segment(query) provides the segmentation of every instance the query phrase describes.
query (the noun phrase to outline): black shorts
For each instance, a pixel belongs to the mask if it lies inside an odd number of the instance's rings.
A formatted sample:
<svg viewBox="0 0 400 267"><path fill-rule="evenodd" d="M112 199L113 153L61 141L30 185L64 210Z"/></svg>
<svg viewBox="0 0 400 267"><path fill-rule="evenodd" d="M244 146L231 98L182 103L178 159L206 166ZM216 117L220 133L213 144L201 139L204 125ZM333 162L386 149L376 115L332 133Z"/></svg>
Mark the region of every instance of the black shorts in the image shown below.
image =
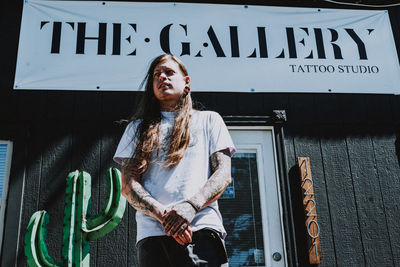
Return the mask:
<svg viewBox="0 0 400 267"><path fill-rule="evenodd" d="M149 237L141 240L137 243L137 248L139 264L140 267L191 267L195 266L208 267L228 267L228 261L224 242L217 231L208 228L193 232L192 243L183 246L176 242L172 237L164 236Z"/></svg>

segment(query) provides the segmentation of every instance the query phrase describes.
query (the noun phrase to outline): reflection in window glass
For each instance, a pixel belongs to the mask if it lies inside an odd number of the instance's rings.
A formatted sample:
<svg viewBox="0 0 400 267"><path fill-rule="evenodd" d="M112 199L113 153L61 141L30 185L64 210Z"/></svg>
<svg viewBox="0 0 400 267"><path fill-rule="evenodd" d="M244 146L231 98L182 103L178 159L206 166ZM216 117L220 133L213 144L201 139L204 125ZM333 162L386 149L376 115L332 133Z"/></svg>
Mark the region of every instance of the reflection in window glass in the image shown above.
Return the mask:
<svg viewBox="0 0 400 267"><path fill-rule="evenodd" d="M232 174L233 182L227 189L222 196L219 201L220 208L228 235L225 240L229 259L229 264L231 267L244 266L265 266L263 236L259 189L257 168L256 153L236 153L232 159Z"/></svg>
<svg viewBox="0 0 400 267"><path fill-rule="evenodd" d="M0 140L0 252L2 248L3 234L4 221L5 207L6 200L8 188L9 172L10 163L11 157L12 143L13 142Z"/></svg>
<svg viewBox="0 0 400 267"><path fill-rule="evenodd" d="M0 144L0 200L1 200L3 191L5 177L6 169L7 151L7 144ZM0 202L1 204L1 201Z"/></svg>

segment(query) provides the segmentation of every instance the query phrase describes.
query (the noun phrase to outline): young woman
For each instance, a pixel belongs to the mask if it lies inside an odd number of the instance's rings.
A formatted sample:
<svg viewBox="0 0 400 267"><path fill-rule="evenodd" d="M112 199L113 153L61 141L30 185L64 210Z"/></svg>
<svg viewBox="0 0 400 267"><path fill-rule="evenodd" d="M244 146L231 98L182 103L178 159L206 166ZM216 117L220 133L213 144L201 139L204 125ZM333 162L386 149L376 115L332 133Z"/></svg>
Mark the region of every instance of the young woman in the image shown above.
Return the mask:
<svg viewBox="0 0 400 267"><path fill-rule="evenodd" d="M190 91L190 78L184 64L177 58L171 55L161 55L152 61L145 79L145 92L138 109L125 130L113 159L122 165L122 193L136 210L137 232L137 245L140 267L167 266L173 267L186 266L227 266L227 259L223 241L226 235L216 201L231 182L231 157L235 151L231 138L222 119L217 113L209 111L198 111L193 109Z"/></svg>

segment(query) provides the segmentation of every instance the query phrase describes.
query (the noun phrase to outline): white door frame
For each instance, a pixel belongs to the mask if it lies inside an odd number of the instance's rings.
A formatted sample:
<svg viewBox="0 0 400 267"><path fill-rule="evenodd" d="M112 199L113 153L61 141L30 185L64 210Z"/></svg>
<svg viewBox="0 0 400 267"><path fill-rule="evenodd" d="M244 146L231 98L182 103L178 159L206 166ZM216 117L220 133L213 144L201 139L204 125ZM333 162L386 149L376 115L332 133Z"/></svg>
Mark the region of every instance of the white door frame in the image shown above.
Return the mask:
<svg viewBox="0 0 400 267"><path fill-rule="evenodd" d="M249 144L234 144L239 152L252 152L256 151L257 161L260 164L257 169L258 173L259 181L261 213L263 222L264 244L264 250L270 253L271 249L267 241L269 230L271 220L268 219L267 207L269 203L267 198L269 186L268 182L266 179L264 168L267 162L263 162L264 158L261 144L257 144L255 139L254 142L249 142ZM282 244L282 259L284 266L288 266L286 248L284 230L283 213L281 197L280 183L276 147L274 127L272 126L228 126L228 130L233 131L270 131L272 139L273 161L275 176L276 180L274 186L276 186L276 201L273 205L278 206L279 214L279 220ZM274 261L272 259L271 255L265 255L265 262L267 266L273 266Z"/></svg>

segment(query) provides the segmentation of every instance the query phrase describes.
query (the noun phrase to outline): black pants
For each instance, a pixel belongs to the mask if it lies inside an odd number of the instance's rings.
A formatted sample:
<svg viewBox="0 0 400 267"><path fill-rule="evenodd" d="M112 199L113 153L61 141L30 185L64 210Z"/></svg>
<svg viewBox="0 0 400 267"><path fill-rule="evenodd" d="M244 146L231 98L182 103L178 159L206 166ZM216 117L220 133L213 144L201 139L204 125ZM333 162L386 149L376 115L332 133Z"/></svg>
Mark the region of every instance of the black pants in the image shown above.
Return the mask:
<svg viewBox="0 0 400 267"><path fill-rule="evenodd" d="M212 230L207 229L203 229L193 233L192 243L182 246L171 237L165 236L148 237L138 242L137 248L139 263L139 267L191 267L195 266L208 267L215 267L228 266L225 247L218 233Z"/></svg>

